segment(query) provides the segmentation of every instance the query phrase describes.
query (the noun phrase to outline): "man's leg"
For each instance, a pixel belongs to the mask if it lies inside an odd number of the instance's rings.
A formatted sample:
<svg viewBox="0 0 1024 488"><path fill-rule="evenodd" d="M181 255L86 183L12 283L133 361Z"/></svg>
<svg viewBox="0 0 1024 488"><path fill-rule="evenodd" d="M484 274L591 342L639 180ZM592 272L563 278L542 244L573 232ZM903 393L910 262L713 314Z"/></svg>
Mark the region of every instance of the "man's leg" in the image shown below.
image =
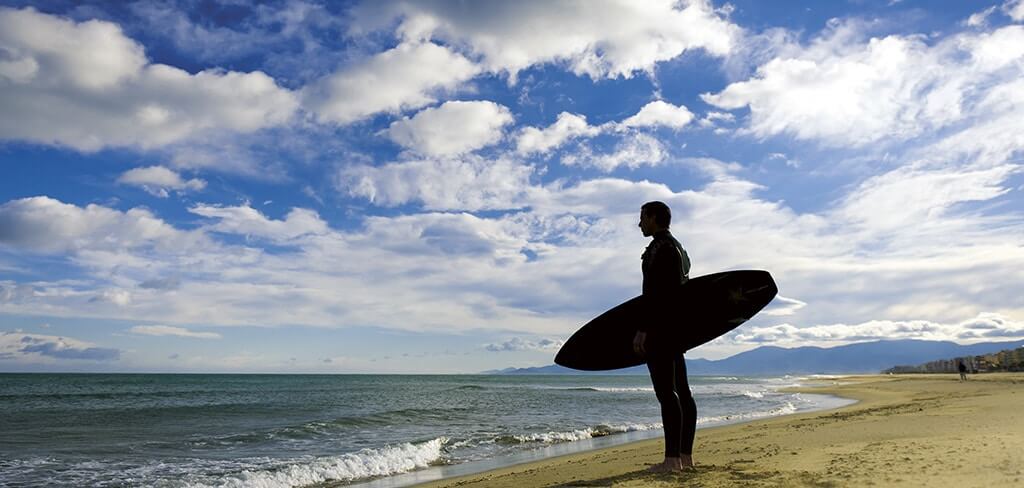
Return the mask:
<svg viewBox="0 0 1024 488"><path fill-rule="evenodd" d="M696 404L689 387L684 356L680 354L673 359L674 379L674 388L680 403L681 410L680 445L680 452L683 466L692 465L692 451L694 442L697 416Z"/></svg>
<svg viewBox="0 0 1024 488"><path fill-rule="evenodd" d="M664 430L666 467L671 463L675 463L680 458L682 423L682 409L680 405L680 400L675 391L675 371L674 362L671 357L651 357L647 363L656 395L660 404Z"/></svg>

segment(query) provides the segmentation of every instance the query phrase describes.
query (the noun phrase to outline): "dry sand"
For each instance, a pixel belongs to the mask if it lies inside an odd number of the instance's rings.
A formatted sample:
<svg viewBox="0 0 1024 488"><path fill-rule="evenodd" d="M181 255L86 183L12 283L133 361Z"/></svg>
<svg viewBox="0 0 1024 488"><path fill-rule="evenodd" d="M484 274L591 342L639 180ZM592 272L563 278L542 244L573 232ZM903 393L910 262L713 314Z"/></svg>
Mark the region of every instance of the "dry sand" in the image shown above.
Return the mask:
<svg viewBox="0 0 1024 488"><path fill-rule="evenodd" d="M697 467L682 474L645 474L645 467L662 459L662 440L645 441L545 460L422 485L430 487L653 487L778 487L801 486L828 487L894 486L947 487L1024 487L1024 373L972 375L968 382L959 382L957 375L864 376L831 380L829 385L804 390L858 399L859 403L841 409L787 416L743 424L698 430L694 456Z"/></svg>

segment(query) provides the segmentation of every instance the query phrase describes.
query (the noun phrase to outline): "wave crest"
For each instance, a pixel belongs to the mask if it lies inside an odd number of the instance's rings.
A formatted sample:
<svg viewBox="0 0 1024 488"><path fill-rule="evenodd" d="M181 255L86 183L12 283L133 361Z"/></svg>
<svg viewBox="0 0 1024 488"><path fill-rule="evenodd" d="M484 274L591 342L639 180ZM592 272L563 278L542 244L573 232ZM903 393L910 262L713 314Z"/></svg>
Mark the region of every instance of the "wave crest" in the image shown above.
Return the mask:
<svg viewBox="0 0 1024 488"><path fill-rule="evenodd" d="M337 456L318 458L311 461L291 464L278 469L254 471L245 470L240 473L220 479L216 484L195 484L191 486L204 488L208 487L229 488L237 487L272 488L309 485L329 481L350 481L374 477L389 476L427 467L442 460L444 446L449 441L445 436L422 443L416 444L409 443L377 449L366 449L353 453L348 453Z"/></svg>

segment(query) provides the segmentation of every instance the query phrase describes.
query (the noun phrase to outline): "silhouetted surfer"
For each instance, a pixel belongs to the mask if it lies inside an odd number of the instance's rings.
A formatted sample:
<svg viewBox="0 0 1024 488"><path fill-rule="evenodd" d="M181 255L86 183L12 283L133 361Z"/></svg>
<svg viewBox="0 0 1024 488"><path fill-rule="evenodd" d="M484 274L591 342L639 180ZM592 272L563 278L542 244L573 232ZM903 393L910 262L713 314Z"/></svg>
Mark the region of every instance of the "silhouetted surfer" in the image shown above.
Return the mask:
<svg viewBox="0 0 1024 488"><path fill-rule="evenodd" d="M667 205L659 201L644 203L641 209L639 226L644 236L653 238L642 256L643 294L647 299L647 313L634 339L634 350L646 358L654 389L661 407L665 440L665 458L663 463L653 466L652 471L678 471L693 465L692 454L696 422L696 405L689 388L684 357L682 353L665 353L659 349L659 325L671 326L679 322L672 307L673 297L680 286L687 281L690 265L687 253L669 231L671 212Z"/></svg>

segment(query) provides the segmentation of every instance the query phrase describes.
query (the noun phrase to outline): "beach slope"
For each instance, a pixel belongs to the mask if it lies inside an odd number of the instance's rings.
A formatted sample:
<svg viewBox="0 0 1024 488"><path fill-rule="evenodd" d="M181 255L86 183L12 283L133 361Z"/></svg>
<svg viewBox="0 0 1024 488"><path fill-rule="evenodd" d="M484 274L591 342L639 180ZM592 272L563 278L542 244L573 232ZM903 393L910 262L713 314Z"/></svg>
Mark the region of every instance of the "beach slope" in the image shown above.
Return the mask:
<svg viewBox="0 0 1024 488"><path fill-rule="evenodd" d="M646 441L504 468L464 477L441 480L422 485L429 487L540 487L558 486L643 487L696 486L706 487L873 486L1024 486L1024 374L1020 373L974 375L965 383L953 375L865 376L828 380L826 385L804 389L809 392L828 393L859 400L857 404L837 410L808 413L698 431L694 456L698 467L681 474L648 474L644 469L662 458L662 440Z"/></svg>

